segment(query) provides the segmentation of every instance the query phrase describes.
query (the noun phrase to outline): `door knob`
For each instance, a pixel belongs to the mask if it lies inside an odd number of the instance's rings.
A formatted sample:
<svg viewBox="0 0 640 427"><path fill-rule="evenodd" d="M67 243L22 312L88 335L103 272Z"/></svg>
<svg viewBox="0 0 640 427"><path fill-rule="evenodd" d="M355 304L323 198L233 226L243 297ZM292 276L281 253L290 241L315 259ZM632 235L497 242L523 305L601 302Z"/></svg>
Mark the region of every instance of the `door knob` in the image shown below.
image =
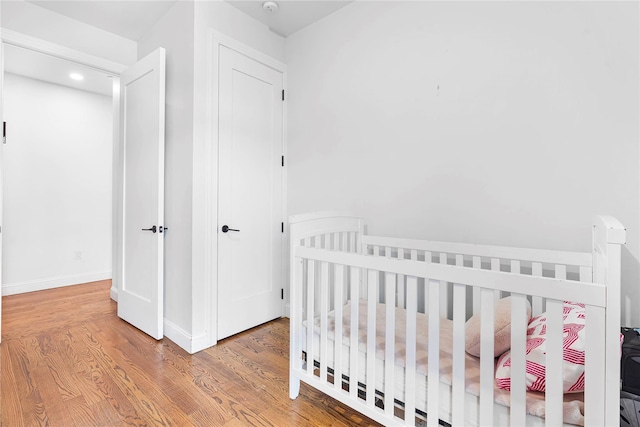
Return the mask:
<svg viewBox="0 0 640 427"><path fill-rule="evenodd" d="M229 228L227 225L223 225L221 229L223 233L227 233L229 231L233 231L238 232L241 230Z"/></svg>
<svg viewBox="0 0 640 427"><path fill-rule="evenodd" d="M157 228L154 224L151 228L143 229L141 230L144 231L152 231L152 233L156 233L157 229Z"/></svg>

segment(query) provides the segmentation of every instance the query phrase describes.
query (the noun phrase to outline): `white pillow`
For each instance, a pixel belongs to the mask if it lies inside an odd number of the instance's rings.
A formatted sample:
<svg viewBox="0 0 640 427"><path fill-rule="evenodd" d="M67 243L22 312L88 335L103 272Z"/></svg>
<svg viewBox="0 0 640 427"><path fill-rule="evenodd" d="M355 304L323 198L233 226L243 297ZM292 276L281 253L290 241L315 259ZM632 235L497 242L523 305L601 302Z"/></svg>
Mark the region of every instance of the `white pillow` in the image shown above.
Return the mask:
<svg viewBox="0 0 640 427"><path fill-rule="evenodd" d="M511 297L507 297L497 301L494 305L494 357L498 357L510 348L511 338ZM481 338L480 334L481 324L481 314L476 314L467 321L465 326L466 332L465 348L466 352L476 357L480 357L480 348ZM527 300L527 322L531 317L531 305Z"/></svg>

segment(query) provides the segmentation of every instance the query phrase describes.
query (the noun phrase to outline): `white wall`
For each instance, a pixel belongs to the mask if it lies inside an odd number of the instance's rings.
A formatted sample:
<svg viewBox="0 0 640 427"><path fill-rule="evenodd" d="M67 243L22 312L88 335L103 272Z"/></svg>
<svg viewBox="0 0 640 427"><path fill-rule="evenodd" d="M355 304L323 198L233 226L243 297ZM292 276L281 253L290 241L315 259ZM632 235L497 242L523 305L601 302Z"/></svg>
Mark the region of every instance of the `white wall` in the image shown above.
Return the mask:
<svg viewBox="0 0 640 427"><path fill-rule="evenodd" d="M137 46L136 42L53 12L22 0L12 0L10 1L2 1L2 15L0 23L2 27L27 35L116 62L125 65L133 64L136 60L137 52Z"/></svg>
<svg viewBox="0 0 640 427"><path fill-rule="evenodd" d="M208 44L211 30L218 31L277 59L284 59L284 39L270 32L267 27L223 2L201 2L183 1L178 3L137 43L140 58L161 46L167 50L165 200L165 223L170 228L165 237L165 335L190 352L194 352L211 346L216 340L216 327L210 324L217 319L211 309L207 295L217 295L214 284L206 284L204 271L216 263L217 254L208 249L202 231L210 221L216 222L217 207L213 206L213 218L204 216L205 183L203 177L203 170L211 159L204 157L205 145L212 143L207 132L210 119L207 115L208 87L207 63L212 59ZM215 203L217 197L209 195ZM217 175L216 164L213 173Z"/></svg>
<svg viewBox="0 0 640 427"><path fill-rule="evenodd" d="M112 98L6 73L4 83L4 102L8 133L7 144L4 148L4 171L3 276L3 295L111 278L111 249L112 111Z"/></svg>
<svg viewBox="0 0 640 427"><path fill-rule="evenodd" d="M139 53L140 59L160 46L166 49L165 194L165 225L170 228L165 235L165 305L165 335L187 349L191 347L191 303L192 287L191 268L192 192L193 106L193 2L181 1L168 11L152 29L139 40Z"/></svg>
<svg viewBox="0 0 640 427"><path fill-rule="evenodd" d="M363 216L373 234L493 244L590 251L590 219L599 212L614 215L630 230L623 258L623 277L626 308L623 323L640 324L640 307L639 226L638 72L638 3L626 2L384 2L356 2L287 38L286 47L289 76L288 199L290 214L319 210L347 210Z"/></svg>

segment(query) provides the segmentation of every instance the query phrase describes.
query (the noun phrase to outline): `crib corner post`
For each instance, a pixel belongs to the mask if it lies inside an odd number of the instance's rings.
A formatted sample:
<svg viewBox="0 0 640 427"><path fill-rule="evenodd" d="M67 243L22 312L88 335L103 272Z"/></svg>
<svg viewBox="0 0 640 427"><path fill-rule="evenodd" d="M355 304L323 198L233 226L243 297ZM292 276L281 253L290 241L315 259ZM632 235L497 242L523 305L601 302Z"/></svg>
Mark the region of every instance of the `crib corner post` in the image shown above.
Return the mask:
<svg viewBox="0 0 640 427"><path fill-rule="evenodd" d="M298 397L300 389L300 380L294 373L290 371L289 384L289 395L290 399L294 400Z"/></svg>
<svg viewBox="0 0 640 427"><path fill-rule="evenodd" d="M593 223L593 282L606 285L607 305L605 323L605 425L617 425L619 421L620 375L620 343L619 339L621 322L621 248L626 242L626 228L616 219L609 216L595 216Z"/></svg>
<svg viewBox="0 0 640 427"><path fill-rule="evenodd" d="M297 373L300 369L302 361L301 359L302 347L302 320L303 316L302 297L303 275L303 260L295 256L295 247L292 243L290 258L290 286L289 290L290 294L290 353L289 358L290 362L289 377L289 395L291 399L296 399L299 393L300 387L300 379Z"/></svg>

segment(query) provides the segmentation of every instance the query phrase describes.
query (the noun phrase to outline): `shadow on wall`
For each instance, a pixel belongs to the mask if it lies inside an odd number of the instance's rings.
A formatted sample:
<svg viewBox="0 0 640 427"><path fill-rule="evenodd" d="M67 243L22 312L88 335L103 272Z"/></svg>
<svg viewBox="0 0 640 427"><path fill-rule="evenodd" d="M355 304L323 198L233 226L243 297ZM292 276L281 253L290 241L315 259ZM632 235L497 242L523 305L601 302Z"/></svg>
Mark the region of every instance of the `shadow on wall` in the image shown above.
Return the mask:
<svg viewBox="0 0 640 427"><path fill-rule="evenodd" d="M622 304L622 326L631 326L636 327L640 326L640 309L637 302L640 301L640 261L634 257L627 247L623 247L621 254L622 272L621 270L622 280L622 288L621 292Z"/></svg>

